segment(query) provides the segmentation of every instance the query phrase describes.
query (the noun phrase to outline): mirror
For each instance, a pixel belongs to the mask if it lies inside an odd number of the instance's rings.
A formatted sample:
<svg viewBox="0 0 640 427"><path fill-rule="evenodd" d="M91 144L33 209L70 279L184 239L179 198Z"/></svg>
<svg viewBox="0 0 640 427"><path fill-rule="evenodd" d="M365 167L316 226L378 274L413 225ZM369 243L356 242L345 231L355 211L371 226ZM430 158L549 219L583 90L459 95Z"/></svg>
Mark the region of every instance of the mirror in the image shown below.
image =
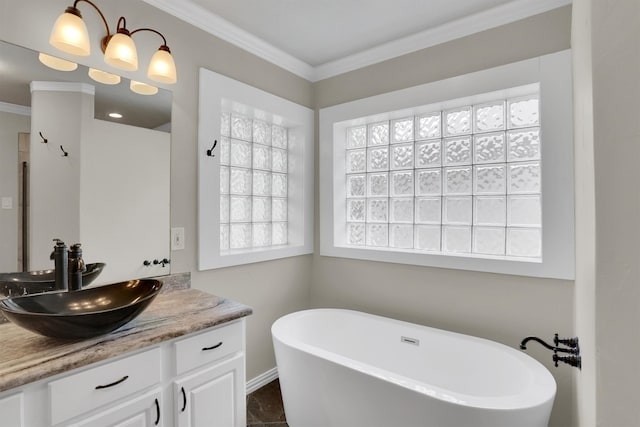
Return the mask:
<svg viewBox="0 0 640 427"><path fill-rule="evenodd" d="M170 258L169 237L170 144L171 92L161 89L154 95L146 96L131 92L127 78L116 85L106 85L93 81L88 75L88 68L81 65L74 71L57 71L47 67L38 60L38 52L0 41L0 236L0 272L31 270L53 269L53 263L49 258L53 245L52 239L59 238L70 244L81 242L85 263L104 262L107 266L94 283L103 283L169 274L169 264L161 262ZM122 118L109 118L111 112L121 113Z"/></svg>

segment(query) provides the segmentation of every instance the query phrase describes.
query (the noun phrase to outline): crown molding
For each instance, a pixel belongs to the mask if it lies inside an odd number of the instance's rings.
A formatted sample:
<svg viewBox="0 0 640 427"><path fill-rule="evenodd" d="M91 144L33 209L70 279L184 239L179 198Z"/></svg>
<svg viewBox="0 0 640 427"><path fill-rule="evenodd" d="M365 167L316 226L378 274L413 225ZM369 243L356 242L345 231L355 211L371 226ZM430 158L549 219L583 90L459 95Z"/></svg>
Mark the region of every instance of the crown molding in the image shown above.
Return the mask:
<svg viewBox="0 0 640 427"><path fill-rule="evenodd" d="M279 49L248 32L243 30L190 0L142 0L147 3L207 32L247 51L311 82L315 82L439 44L513 22L557 8L571 4L573 0L516 0L442 25L410 36L406 37L333 61L315 67Z"/></svg>
<svg viewBox="0 0 640 427"><path fill-rule="evenodd" d="M172 0L143 0L143 1L188 23L249 52L307 80L313 81L315 73L313 67L305 62L281 50L248 32L234 25L228 21L189 0L176 1Z"/></svg>
<svg viewBox="0 0 640 427"><path fill-rule="evenodd" d="M27 116L31 116L31 108L27 106L18 105L4 102L0 102L0 112L10 113L15 114Z"/></svg>
<svg viewBox="0 0 640 427"><path fill-rule="evenodd" d="M315 81L326 79L341 74L430 47L486 30L511 23L528 17L571 4L573 0L516 0L442 25L428 30L374 47L356 54L320 65L315 68Z"/></svg>

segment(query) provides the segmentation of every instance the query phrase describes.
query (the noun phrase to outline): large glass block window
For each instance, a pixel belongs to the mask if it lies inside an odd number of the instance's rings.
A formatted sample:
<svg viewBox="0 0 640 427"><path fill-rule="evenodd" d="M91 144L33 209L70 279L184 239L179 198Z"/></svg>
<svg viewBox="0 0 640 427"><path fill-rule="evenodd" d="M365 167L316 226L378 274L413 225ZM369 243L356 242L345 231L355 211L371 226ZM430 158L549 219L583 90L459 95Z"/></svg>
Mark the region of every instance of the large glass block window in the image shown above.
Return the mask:
<svg viewBox="0 0 640 427"><path fill-rule="evenodd" d="M288 224L287 220L288 202L288 129L271 123L233 113L221 113L220 182L220 252L232 250L271 247L288 244Z"/></svg>
<svg viewBox="0 0 640 427"><path fill-rule="evenodd" d="M542 255L541 186L541 143L539 99L538 92L529 95L465 105L381 121L364 119L362 124L346 128L345 171L346 244L352 246L450 254L472 254L483 257L519 257L540 259Z"/></svg>

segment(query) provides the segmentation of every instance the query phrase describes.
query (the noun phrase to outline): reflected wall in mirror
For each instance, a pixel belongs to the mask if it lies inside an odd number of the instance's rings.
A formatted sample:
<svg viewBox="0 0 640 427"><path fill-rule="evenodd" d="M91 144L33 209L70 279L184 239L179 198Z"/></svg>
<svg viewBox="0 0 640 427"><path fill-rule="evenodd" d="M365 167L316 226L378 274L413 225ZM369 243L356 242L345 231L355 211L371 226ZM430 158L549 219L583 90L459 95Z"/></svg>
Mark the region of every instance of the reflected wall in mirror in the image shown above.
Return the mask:
<svg viewBox="0 0 640 427"><path fill-rule="evenodd" d="M81 65L74 71L57 71L47 67L38 60L38 52L0 41L0 246L0 272L49 269L54 267L49 257L53 246L52 238L60 238L68 244L81 243L86 263L103 262L107 264L95 284L168 274L170 265L152 262L170 258L169 222L171 92L162 89L150 97L131 92L126 78L116 85L99 84L88 76L88 68ZM122 118L110 118L109 113L119 113Z"/></svg>

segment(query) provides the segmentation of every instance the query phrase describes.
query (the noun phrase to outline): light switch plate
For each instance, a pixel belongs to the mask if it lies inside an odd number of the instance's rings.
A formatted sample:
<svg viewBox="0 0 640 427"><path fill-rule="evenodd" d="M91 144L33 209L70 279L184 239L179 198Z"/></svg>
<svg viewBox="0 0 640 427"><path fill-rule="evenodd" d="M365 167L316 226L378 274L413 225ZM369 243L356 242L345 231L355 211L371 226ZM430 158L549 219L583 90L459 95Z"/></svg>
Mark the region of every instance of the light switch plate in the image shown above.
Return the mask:
<svg viewBox="0 0 640 427"><path fill-rule="evenodd" d="M1 208L4 209L13 209L13 201L12 197L2 197L1 200Z"/></svg>
<svg viewBox="0 0 640 427"><path fill-rule="evenodd" d="M183 227L177 227L175 228L171 228L171 250L181 250L185 249L185 231Z"/></svg>

